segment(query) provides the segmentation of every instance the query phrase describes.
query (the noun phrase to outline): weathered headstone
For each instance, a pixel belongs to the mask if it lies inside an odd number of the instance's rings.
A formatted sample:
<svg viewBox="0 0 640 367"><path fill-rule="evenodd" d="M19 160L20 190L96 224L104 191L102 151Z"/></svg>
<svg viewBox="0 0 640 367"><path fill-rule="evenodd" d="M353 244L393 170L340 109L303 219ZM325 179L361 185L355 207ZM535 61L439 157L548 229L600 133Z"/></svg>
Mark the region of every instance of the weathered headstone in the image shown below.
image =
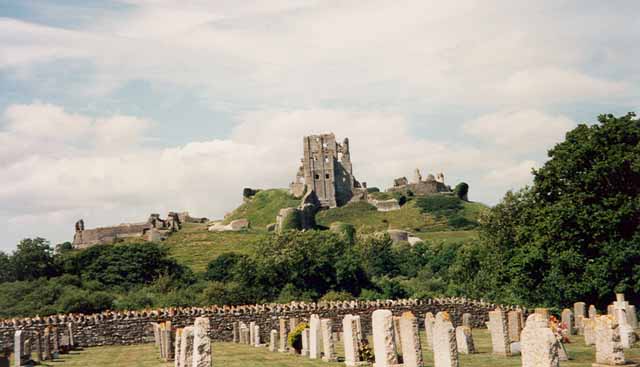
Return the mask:
<svg viewBox="0 0 640 367"><path fill-rule="evenodd" d="M476 353L475 346L473 340L471 328L464 326L458 326L456 329L456 339L458 351L461 354L472 354Z"/></svg>
<svg viewBox="0 0 640 367"><path fill-rule="evenodd" d="M396 350L398 351L402 351L402 340L400 336L400 327L399 323L400 321L400 317L394 316L393 319L394 340L396 346Z"/></svg>
<svg viewBox="0 0 640 367"><path fill-rule="evenodd" d="M158 323L154 322L151 324L153 330L155 345L158 348L160 348L160 342L161 344L160 337L160 328Z"/></svg>
<svg viewBox="0 0 640 367"><path fill-rule="evenodd" d="M283 353L288 351L288 345L287 338L288 340L287 325L287 320L283 318L279 318L279 337L280 339L278 352L279 352Z"/></svg>
<svg viewBox="0 0 640 367"><path fill-rule="evenodd" d="M412 312L408 311L403 313L399 320L401 347L403 358L403 367L423 367L424 365L422 355L422 351L419 334L418 320Z"/></svg>
<svg viewBox="0 0 640 367"><path fill-rule="evenodd" d="M462 326L467 326L465 327L471 328L473 327L472 322L472 315L469 313L464 313L462 316Z"/></svg>
<svg viewBox="0 0 640 367"><path fill-rule="evenodd" d="M320 328L320 317L316 314L311 314L309 323L310 327L309 348L309 359L316 359L320 357L320 343L321 339Z"/></svg>
<svg viewBox="0 0 640 367"><path fill-rule="evenodd" d="M194 322L194 332L193 355L193 360L192 367L210 367L212 364L212 360L211 341L208 333L209 331L209 319L205 317L197 317Z"/></svg>
<svg viewBox="0 0 640 367"><path fill-rule="evenodd" d="M19 367L25 365L28 359L25 355L25 332L22 330L16 330L14 336L14 366Z"/></svg>
<svg viewBox="0 0 640 367"><path fill-rule="evenodd" d="M589 346L594 345L595 345L595 319L596 315L594 318L589 318L583 319L583 332L585 345Z"/></svg>
<svg viewBox="0 0 640 367"><path fill-rule="evenodd" d="M373 348L374 346L375 363L375 367L387 367L398 364L398 359L396 347L394 342L393 321L393 316L391 310L377 310L372 313Z"/></svg>
<svg viewBox="0 0 640 367"><path fill-rule="evenodd" d="M425 315L424 319L425 329L425 334L429 350L433 350L433 328L435 320L434 316L431 312L427 312Z"/></svg>
<svg viewBox="0 0 640 367"><path fill-rule="evenodd" d="M345 365L349 367L357 366L360 361L359 350L360 343L360 339L358 339L358 333L355 316L348 314L343 318L343 337L344 347L345 361Z"/></svg>
<svg viewBox="0 0 640 367"><path fill-rule="evenodd" d="M548 321L538 314L534 313L528 317L525 327L522 332L521 341L522 367L560 367L560 359L558 353L559 344L552 330L549 328Z"/></svg>
<svg viewBox="0 0 640 367"><path fill-rule="evenodd" d="M255 329L256 323L253 321L252 320L249 324L249 339L248 344L251 345L255 345Z"/></svg>
<svg viewBox="0 0 640 367"><path fill-rule="evenodd" d="M638 328L638 321L637 316L636 309L635 305L628 304L627 307L626 311L627 319L628 324L634 329Z"/></svg>
<svg viewBox="0 0 640 367"><path fill-rule="evenodd" d="M574 323L573 312L569 309L564 309L561 313L561 321L567 329L569 335L573 335L575 334ZM582 324L582 319L581 321L581 326Z"/></svg>
<svg viewBox="0 0 640 367"><path fill-rule="evenodd" d="M69 322L68 324L67 322L67 329L69 341L69 346L72 350L75 346L75 340L73 330L73 323Z"/></svg>
<svg viewBox="0 0 640 367"><path fill-rule="evenodd" d="M274 352L277 350L276 346L278 338L278 331L274 329L270 331L269 347L269 351Z"/></svg>
<svg viewBox="0 0 640 367"><path fill-rule="evenodd" d="M624 294L616 294L616 302L614 302L615 316L617 322L619 326L619 330L621 343L623 348L627 349L631 348L631 346L635 341L635 334L633 329L628 322L627 313L628 302L626 302L624 298Z"/></svg>
<svg viewBox="0 0 640 367"><path fill-rule="evenodd" d="M447 311L436 313L433 331L434 344L433 349L434 367L458 367L459 363L456 336L455 330L451 321L451 318Z"/></svg>
<svg viewBox="0 0 640 367"><path fill-rule="evenodd" d="M302 346L301 353L302 356L309 356L309 344L310 330L309 328L305 328L301 333L301 342Z"/></svg>
<svg viewBox="0 0 640 367"><path fill-rule="evenodd" d="M499 307L495 310L489 312L489 322L486 323L491 335L492 346L493 354L505 356L511 356L509 335L508 332L508 327L505 312Z"/></svg>
<svg viewBox="0 0 640 367"><path fill-rule="evenodd" d="M34 344L35 362L39 363L43 361L42 339L42 338L39 330L34 331Z"/></svg>
<svg viewBox="0 0 640 367"><path fill-rule="evenodd" d="M596 317L598 315L596 307L594 305L590 305L588 309L588 317L591 319L595 319L595 315Z"/></svg>
<svg viewBox="0 0 640 367"><path fill-rule="evenodd" d="M333 339L332 326L332 319L321 319L321 328L323 351L323 355L322 360L326 362L333 362L337 361L337 358L335 350L335 343Z"/></svg>
<svg viewBox="0 0 640 367"><path fill-rule="evenodd" d="M182 336L182 328L178 328L175 332L174 345L174 367L181 367L180 352L181 348Z"/></svg>
<svg viewBox="0 0 640 367"><path fill-rule="evenodd" d="M260 327L259 325L255 325L254 328L254 338L252 342L252 344L256 347L260 347L261 345L260 331Z"/></svg>
<svg viewBox="0 0 640 367"><path fill-rule="evenodd" d="M169 327L162 330L161 333L162 339L162 343L164 347L164 353L163 357L166 362L170 361L174 359L174 353L173 336L172 329L169 325Z"/></svg>
<svg viewBox="0 0 640 367"><path fill-rule="evenodd" d="M521 320L521 310L512 310L507 313L508 330L509 336L509 340L512 342L516 342L520 340L520 334L522 330L523 326Z"/></svg>
<svg viewBox="0 0 640 367"><path fill-rule="evenodd" d="M182 329L180 347L180 352L179 356L180 362L180 367L193 367L194 327L192 326L188 326Z"/></svg>
<svg viewBox="0 0 640 367"><path fill-rule="evenodd" d="M546 308L535 308L534 313L541 315L544 319L549 320L549 310Z"/></svg>
<svg viewBox="0 0 640 367"><path fill-rule="evenodd" d="M54 358L58 357L60 353L60 341L58 329L57 327L53 327L52 330L52 339L53 343L52 346L52 350Z"/></svg>
<svg viewBox="0 0 640 367"><path fill-rule="evenodd" d="M238 324L237 322L233 322L232 325L232 337L233 343L238 343L239 341L238 328Z"/></svg>
<svg viewBox="0 0 640 367"><path fill-rule="evenodd" d="M46 326L43 332L43 360L51 360L52 358L50 339L51 328L50 326Z"/></svg>
<svg viewBox="0 0 640 367"><path fill-rule="evenodd" d="M582 335L582 319L586 318L587 317L586 310L586 303L584 302L576 302L575 304L574 302L574 307L573 314L575 322L575 327L578 331L579 334Z"/></svg>
<svg viewBox="0 0 640 367"><path fill-rule="evenodd" d="M593 367L617 366L621 365L632 366L639 366L635 364L628 363L625 358L622 344L620 342L620 331L615 317L610 315L604 316L597 316L595 320L596 348L596 363L592 364Z"/></svg>

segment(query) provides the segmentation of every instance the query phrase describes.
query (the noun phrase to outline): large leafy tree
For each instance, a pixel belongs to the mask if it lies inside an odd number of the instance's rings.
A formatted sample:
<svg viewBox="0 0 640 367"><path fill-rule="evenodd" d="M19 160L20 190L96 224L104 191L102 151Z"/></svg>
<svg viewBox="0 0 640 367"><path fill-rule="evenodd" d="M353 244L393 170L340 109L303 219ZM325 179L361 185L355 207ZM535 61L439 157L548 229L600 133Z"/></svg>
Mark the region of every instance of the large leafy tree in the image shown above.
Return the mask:
<svg viewBox="0 0 640 367"><path fill-rule="evenodd" d="M501 203L495 207L485 220L483 238L490 254L485 261L493 275L491 289L497 290L505 300L560 306L582 300L603 306L612 300L614 292L624 292L635 302L640 301L640 121L631 113L624 116L602 115L596 125L580 125L566 135L566 139L549 151L549 159L541 169L535 170L533 186L515 194L509 193Z"/></svg>
<svg viewBox="0 0 640 367"><path fill-rule="evenodd" d="M39 237L32 239L24 239L18 244L16 249L11 257L12 267L16 280L31 280L43 277L50 277L54 276L58 273L58 269L55 263L54 252L48 240Z"/></svg>

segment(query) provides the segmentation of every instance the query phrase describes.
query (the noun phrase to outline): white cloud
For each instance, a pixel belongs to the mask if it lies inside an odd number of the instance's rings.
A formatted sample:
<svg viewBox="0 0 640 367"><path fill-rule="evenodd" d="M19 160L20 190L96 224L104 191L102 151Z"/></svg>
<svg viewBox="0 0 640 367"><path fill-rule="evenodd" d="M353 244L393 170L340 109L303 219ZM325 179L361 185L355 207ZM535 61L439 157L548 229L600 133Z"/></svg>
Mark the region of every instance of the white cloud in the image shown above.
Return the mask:
<svg viewBox="0 0 640 367"><path fill-rule="evenodd" d="M7 129L11 132L23 136L39 138L44 140L51 139L63 141L66 140L74 140L87 134L90 126L90 119L84 116L66 113L62 107L49 104L36 103L29 105L13 105L6 109L4 117L7 122Z"/></svg>
<svg viewBox="0 0 640 367"><path fill-rule="evenodd" d="M526 153L534 151L539 151L541 147L549 147L553 144L562 140L565 133L577 124L565 116L549 115L536 110L516 110L514 111L501 111L481 116L467 122L463 126L464 132L487 143L499 146L503 149L516 153Z"/></svg>

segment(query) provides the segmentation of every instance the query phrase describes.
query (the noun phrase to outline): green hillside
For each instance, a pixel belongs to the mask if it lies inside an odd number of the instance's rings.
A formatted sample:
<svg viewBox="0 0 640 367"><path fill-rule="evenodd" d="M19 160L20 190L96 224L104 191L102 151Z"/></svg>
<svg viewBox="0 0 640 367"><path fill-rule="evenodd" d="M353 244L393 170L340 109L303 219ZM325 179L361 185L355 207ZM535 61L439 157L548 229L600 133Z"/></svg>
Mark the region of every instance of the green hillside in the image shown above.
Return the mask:
<svg viewBox="0 0 640 367"><path fill-rule="evenodd" d="M297 207L300 203L300 199L295 198L289 194L287 189L270 189L260 191L241 205L226 217L224 222L228 223L233 220L238 219L248 219L252 228L257 229L264 229L266 225L275 222L278 213L280 209L290 207Z"/></svg>

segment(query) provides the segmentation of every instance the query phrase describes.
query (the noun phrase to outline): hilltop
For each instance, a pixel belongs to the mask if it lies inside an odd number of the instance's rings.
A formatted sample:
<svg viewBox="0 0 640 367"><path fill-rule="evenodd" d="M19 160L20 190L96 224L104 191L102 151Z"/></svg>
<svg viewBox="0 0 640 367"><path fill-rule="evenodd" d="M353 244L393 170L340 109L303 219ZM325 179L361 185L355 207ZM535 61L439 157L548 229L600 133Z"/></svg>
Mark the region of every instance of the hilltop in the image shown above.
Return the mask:
<svg viewBox="0 0 640 367"><path fill-rule="evenodd" d="M485 204L463 201L452 195L436 194L409 198L399 210L387 211L378 211L375 206L363 201L346 204L345 206L323 210L317 213L316 221L320 229L327 228L334 222L341 222L353 225L359 233L370 233L396 229L409 231L415 236L425 240L450 242L477 238L476 230L480 213L488 208ZM251 247L253 241L259 238L274 235L265 228L274 221L280 209L297 206L300 201L289 194L288 189L267 189L259 191L226 216L223 223L228 223L237 219L248 219L250 224L248 229L238 231L212 232L207 230L207 224L186 223L181 230L171 235L164 243L169 247L171 256L198 272L205 270L208 262L225 252L246 253ZM387 193L374 193L373 197L384 199Z"/></svg>

